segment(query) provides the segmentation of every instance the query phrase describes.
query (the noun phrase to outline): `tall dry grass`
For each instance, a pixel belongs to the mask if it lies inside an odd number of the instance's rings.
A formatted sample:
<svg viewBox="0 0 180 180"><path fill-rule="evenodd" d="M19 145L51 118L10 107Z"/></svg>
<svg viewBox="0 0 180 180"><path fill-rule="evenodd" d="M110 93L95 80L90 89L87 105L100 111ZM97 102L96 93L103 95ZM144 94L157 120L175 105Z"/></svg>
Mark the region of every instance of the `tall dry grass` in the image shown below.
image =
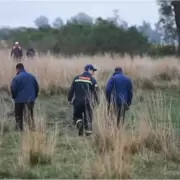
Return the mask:
<svg viewBox="0 0 180 180"><path fill-rule="evenodd" d="M18 165L23 169L29 168L33 166L36 166L44 164L52 164L56 150L56 147L58 130L56 125L55 124L53 128L49 129L46 128L45 121L43 117L36 117L36 131L31 131L26 127L24 133L23 131L20 135L20 151L18 157Z"/></svg>
<svg viewBox="0 0 180 180"><path fill-rule="evenodd" d="M119 130L116 126L115 117L109 116L107 112L105 99L102 92L101 102L94 112L93 137L85 146L89 152L83 167L84 177L91 178L130 178L133 166L133 161L134 155L146 149L163 154L165 159L176 159L179 155L179 150L176 135L172 126L172 120L170 114L172 110L170 104L159 94L155 97L148 97L143 103L139 102L137 108L132 106L128 113L130 114L126 119L125 125ZM34 74L37 78L40 84L41 89L47 92L60 88L65 89L69 87L74 76L82 72L85 64L90 63L94 64L99 70L95 75L100 86L103 87L116 66L121 66L126 74L129 75L137 86L141 87L145 86L149 88L159 85L165 81L165 86L178 85L180 76L180 65L178 60L174 58L170 59L166 58L156 61L149 58L141 58L137 57L132 60L128 57L121 58L117 56L113 59L108 56L85 57L85 56L69 58L60 57L58 58L49 55L34 58L33 60L24 61L25 68ZM42 163L51 163L56 150L56 131L52 131L49 135L45 130L40 120L37 132L26 131L21 135L21 139L19 159L20 167L24 167L34 165L38 165ZM1 50L0 54L2 63L0 67L0 88L9 87L12 78L15 74L15 63L7 56L7 52ZM131 123L131 116L134 119Z"/></svg>
<svg viewBox="0 0 180 180"><path fill-rule="evenodd" d="M35 112L35 129L36 130L32 131L29 129L28 124L25 123L25 129L23 132L19 132L19 134L18 139L14 138L13 139L12 143L19 149L17 156L17 161L12 163L15 165L13 166L16 173L18 173L22 174L26 172L31 168L34 166L39 166L45 164L45 165L50 164L50 166L53 162L55 156L56 150L57 136L59 131L57 127L56 123L52 126L48 128L47 129L46 122L44 115L46 114L41 112L39 116L39 113ZM14 114L8 115L12 111L14 107L12 106L13 102L11 102L11 97L5 91L1 91L0 98L1 107L0 110L0 147L2 142L6 141L6 137L5 133L10 133L8 134L14 136L15 124L15 119Z"/></svg>
<svg viewBox="0 0 180 180"><path fill-rule="evenodd" d="M74 76L82 72L85 64L90 63L94 64L99 70L97 71L96 76L97 80L100 85L105 85L107 80L112 74L116 66L121 66L123 69L125 74L131 77L135 84L139 87L145 86L151 88L155 86L162 80L166 80L169 85L175 85L179 84L180 72L180 64L177 58L166 58L158 60L154 60L148 57L143 58L137 57L132 60L131 58L127 56L123 58L116 55L113 59L108 55L104 56L99 56L91 57L83 56L68 58L63 57L59 56L58 58L50 55L36 57L32 60L26 60L25 58L24 64L27 70L33 73L37 78L40 84L40 88L48 92L55 91L59 88L65 89L69 87L72 80ZM0 88L5 87L9 87L12 78L15 74L15 64L12 59L8 55L8 51L0 51L0 56L2 62L0 68Z"/></svg>
<svg viewBox="0 0 180 180"><path fill-rule="evenodd" d="M2 135L6 132L8 132L12 130L15 126L15 122L13 118L13 114L12 109L13 111L13 102L11 98L7 92L2 90L0 92L0 105L1 103L0 108L0 135Z"/></svg>
<svg viewBox="0 0 180 180"><path fill-rule="evenodd" d="M131 114L126 118L125 125L119 129L116 126L116 117L109 116L107 112L107 106L104 95L101 96L101 103L99 107L94 111L94 115L93 136L89 146L90 150L92 153L91 157L85 162L84 170L86 177L91 178L130 178L132 174L134 155L142 153L147 149L152 152L159 153L164 156L164 160L177 160L180 154L179 153L178 140L175 131L172 126L172 120L170 114L172 110L170 107L170 101L168 105L165 99L161 93L155 93L156 100L154 97L148 98L145 101L147 102L142 105L139 101L140 108L136 109L132 109L127 113ZM132 126L128 125L131 123L129 117L133 115L134 119Z"/></svg>

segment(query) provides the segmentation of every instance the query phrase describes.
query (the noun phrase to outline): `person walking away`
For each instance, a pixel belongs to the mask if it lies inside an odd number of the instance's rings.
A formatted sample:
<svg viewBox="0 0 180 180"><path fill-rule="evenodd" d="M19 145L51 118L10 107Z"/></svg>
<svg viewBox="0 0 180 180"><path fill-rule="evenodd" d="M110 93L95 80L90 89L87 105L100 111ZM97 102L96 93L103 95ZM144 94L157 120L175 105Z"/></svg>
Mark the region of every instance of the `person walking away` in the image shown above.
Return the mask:
<svg viewBox="0 0 180 180"><path fill-rule="evenodd" d="M15 61L16 62L21 61L21 60L23 56L23 52L21 46L20 47L19 42L15 42L15 43L11 51L11 57L13 57Z"/></svg>
<svg viewBox="0 0 180 180"><path fill-rule="evenodd" d="M93 65L89 64L87 65L86 65L84 69L85 71L81 74L75 77L73 81L70 89L68 93L68 100L69 104L73 103L74 108L74 112L73 117L74 124L79 131L79 136L81 136L84 134L84 130L85 128L85 133L88 137L92 132L92 123L93 109L98 103L99 102L98 97L98 88L97 83L93 75L97 70ZM73 97L74 99L72 103L72 101Z"/></svg>
<svg viewBox="0 0 180 180"><path fill-rule="evenodd" d="M39 89L39 85L35 77L31 74L26 71L23 64L22 63L18 63L16 66L16 70L17 74L16 75L13 79L10 86L11 93L13 98L15 102L15 114L16 126L16 130L20 130L23 131L23 114L25 113L29 127L32 131L35 127L33 113L34 106L36 98L38 97Z"/></svg>
<svg viewBox="0 0 180 180"><path fill-rule="evenodd" d="M106 85L106 91L105 89L108 106L108 112L110 111L110 107L112 104L112 106L117 118L117 126L119 127L120 122L123 124L124 124L125 114L126 112L129 108L131 104L133 96L133 89L131 80L126 76L123 74L122 69L123 68L117 67L116 67L113 75L108 81ZM122 121L119 120L121 120L122 117Z"/></svg>
<svg viewBox="0 0 180 180"><path fill-rule="evenodd" d="M33 58L35 55L35 50L33 48L29 48L29 50L28 48L26 54L28 58Z"/></svg>

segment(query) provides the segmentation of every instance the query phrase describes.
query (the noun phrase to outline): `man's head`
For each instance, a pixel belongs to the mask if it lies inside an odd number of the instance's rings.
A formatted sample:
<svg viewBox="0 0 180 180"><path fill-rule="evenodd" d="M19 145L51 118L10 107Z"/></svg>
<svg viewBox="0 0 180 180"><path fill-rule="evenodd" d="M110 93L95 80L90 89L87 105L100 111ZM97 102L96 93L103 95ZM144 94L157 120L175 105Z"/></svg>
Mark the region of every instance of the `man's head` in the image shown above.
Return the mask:
<svg viewBox="0 0 180 180"><path fill-rule="evenodd" d="M121 72L123 72L121 67L116 67L114 71L117 72L123 73Z"/></svg>
<svg viewBox="0 0 180 180"><path fill-rule="evenodd" d="M97 72L97 70L93 65L89 64L87 64L84 68L86 72L89 72L92 76L96 70Z"/></svg>
<svg viewBox="0 0 180 180"><path fill-rule="evenodd" d="M19 46L19 42L17 40L15 43L15 46Z"/></svg>
<svg viewBox="0 0 180 180"><path fill-rule="evenodd" d="M16 71L17 73L21 71L22 70L24 70L24 65L22 63L18 63L16 66Z"/></svg>

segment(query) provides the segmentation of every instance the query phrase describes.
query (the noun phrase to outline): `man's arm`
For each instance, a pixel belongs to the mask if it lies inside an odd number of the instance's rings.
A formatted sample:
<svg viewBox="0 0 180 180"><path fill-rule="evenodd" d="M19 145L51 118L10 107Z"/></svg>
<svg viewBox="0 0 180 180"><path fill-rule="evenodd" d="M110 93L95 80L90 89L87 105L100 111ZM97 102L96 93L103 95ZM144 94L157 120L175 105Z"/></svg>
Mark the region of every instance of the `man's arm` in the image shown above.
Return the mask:
<svg viewBox="0 0 180 180"><path fill-rule="evenodd" d="M99 103L99 90L98 85L96 79L93 78L91 79L92 83L92 91L94 95L95 101L98 105Z"/></svg>
<svg viewBox="0 0 180 180"><path fill-rule="evenodd" d="M131 80L129 80L129 84L128 97L128 103L127 101L128 106L130 106L132 101L133 95L133 89Z"/></svg>
<svg viewBox="0 0 180 180"><path fill-rule="evenodd" d="M12 49L11 52L11 58L14 52L14 49Z"/></svg>
<svg viewBox="0 0 180 180"><path fill-rule="evenodd" d="M10 88L11 94L13 99L15 99L17 94L17 81L14 77L11 83Z"/></svg>
<svg viewBox="0 0 180 180"><path fill-rule="evenodd" d="M36 99L38 97L39 91L39 84L36 78L34 76L34 83L35 93Z"/></svg>
<svg viewBox="0 0 180 180"><path fill-rule="evenodd" d="M20 55L23 56L23 52L21 47L20 51Z"/></svg>
<svg viewBox="0 0 180 180"><path fill-rule="evenodd" d="M75 90L75 79L77 78L74 78L69 91L68 94L68 102L71 102L73 98Z"/></svg>
<svg viewBox="0 0 180 180"><path fill-rule="evenodd" d="M110 102L111 93L113 88L113 80L114 79L110 78L107 83L106 86L105 92L107 101Z"/></svg>

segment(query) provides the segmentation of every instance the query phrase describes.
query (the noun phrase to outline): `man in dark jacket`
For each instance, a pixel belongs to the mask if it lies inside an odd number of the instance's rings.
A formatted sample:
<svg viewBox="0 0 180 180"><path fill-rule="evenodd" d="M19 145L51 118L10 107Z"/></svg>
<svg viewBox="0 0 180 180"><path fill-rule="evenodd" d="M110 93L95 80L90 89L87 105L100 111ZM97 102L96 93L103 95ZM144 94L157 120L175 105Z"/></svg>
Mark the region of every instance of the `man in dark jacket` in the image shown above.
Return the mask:
<svg viewBox="0 0 180 180"><path fill-rule="evenodd" d="M110 104L112 104L114 109L117 116L117 126L119 126L121 115L123 119L122 124L124 123L125 115L126 110L128 110L132 100L133 96L133 92L132 83L130 79L127 76L123 75L122 69L120 67L116 67L118 68L115 68L115 71L113 75L109 80L107 83L106 88L106 96L108 103L108 111L110 108Z"/></svg>
<svg viewBox="0 0 180 180"><path fill-rule="evenodd" d="M74 114L73 118L74 122L79 131L79 136L83 135L84 127L86 135L90 135L92 132L92 118L93 112L92 108L98 103L97 84L96 80L92 77L94 73L97 69L92 66L94 65L89 64L85 66L85 70L82 74L75 77L73 81L70 89L68 95L68 102L71 103L73 99L74 113ZM73 98L73 96L74 97L74 101Z"/></svg>
<svg viewBox="0 0 180 180"><path fill-rule="evenodd" d="M17 73L15 77L13 79L10 87L13 100L14 98L15 104L15 109L16 129L19 130L23 130L23 115L24 113L28 116L25 117L27 118L30 129L34 129L35 127L33 115L33 110L35 101L38 96L39 90L39 85L35 77L31 74L25 71L23 64L20 63L16 65L16 69Z"/></svg>
<svg viewBox="0 0 180 180"><path fill-rule="evenodd" d="M11 57L13 57L15 61L18 61L16 62L21 61L23 54L23 52L21 46L20 47L19 42L15 42L15 44L12 49L11 52Z"/></svg>
<svg viewBox="0 0 180 180"><path fill-rule="evenodd" d="M27 57L31 58L35 56L35 50L33 48L29 48L29 50L28 48L26 53Z"/></svg>

